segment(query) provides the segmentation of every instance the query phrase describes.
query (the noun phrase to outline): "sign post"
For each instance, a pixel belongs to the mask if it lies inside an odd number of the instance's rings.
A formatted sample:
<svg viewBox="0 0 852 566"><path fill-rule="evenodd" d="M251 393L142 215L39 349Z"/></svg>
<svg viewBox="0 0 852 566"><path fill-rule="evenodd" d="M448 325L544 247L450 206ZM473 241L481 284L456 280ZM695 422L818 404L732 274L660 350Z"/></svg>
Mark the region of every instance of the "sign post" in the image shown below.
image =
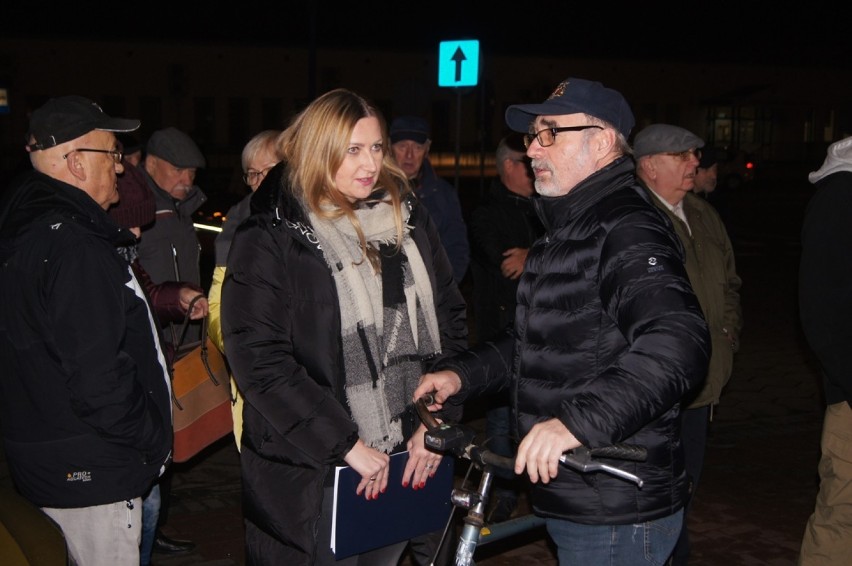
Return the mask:
<svg viewBox="0 0 852 566"><path fill-rule="evenodd" d="M439 42L439 62L438 87L466 87L478 85L479 67L479 40L452 40ZM460 162L461 93L457 89L456 159L455 188L459 189Z"/></svg>

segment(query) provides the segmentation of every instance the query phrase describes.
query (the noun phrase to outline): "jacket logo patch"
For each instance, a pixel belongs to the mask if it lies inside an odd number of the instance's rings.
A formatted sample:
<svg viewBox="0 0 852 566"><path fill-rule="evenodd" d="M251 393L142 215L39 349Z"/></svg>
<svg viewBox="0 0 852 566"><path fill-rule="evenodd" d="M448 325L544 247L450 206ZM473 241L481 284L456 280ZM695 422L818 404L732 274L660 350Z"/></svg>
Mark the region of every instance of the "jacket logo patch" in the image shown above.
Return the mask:
<svg viewBox="0 0 852 566"><path fill-rule="evenodd" d="M317 249L322 249L318 239L313 231L312 227L308 226L301 222L293 222L285 219L285 223L289 228L298 232L306 238L309 243L316 245Z"/></svg>
<svg viewBox="0 0 852 566"><path fill-rule="evenodd" d="M658 261L656 257L652 256L648 258L648 265L650 266L647 271L650 273L662 271L665 269L662 265L658 265Z"/></svg>
<svg viewBox="0 0 852 566"><path fill-rule="evenodd" d="M57 224L53 224L49 225L50 229L53 230L59 230L62 225L62 223L55 223Z"/></svg>
<svg viewBox="0 0 852 566"><path fill-rule="evenodd" d="M91 472L87 471L68 472L66 476L66 481L71 482L87 482L92 481Z"/></svg>

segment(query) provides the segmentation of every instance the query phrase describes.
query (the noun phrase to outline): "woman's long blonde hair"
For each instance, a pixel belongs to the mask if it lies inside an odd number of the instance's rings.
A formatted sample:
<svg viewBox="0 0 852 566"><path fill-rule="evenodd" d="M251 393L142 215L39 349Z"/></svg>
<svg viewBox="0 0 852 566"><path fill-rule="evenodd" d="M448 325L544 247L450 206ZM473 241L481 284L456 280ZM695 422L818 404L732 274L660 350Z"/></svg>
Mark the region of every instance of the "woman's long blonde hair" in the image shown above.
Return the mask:
<svg viewBox="0 0 852 566"><path fill-rule="evenodd" d="M380 264L377 251L368 246L361 225L354 212L360 203L352 203L336 187L335 176L345 157L356 124L361 118L378 117L382 133L382 165L374 192L368 200L384 200L391 203L397 231L396 250L402 246L403 224L401 201L411 190L405 174L395 163L391 157L386 123L381 113L364 98L347 89L340 88L328 92L314 100L297 116L279 138L279 152L288 166L290 186L296 197L314 214L330 220L345 216L349 219L358 234L362 251L378 273Z"/></svg>

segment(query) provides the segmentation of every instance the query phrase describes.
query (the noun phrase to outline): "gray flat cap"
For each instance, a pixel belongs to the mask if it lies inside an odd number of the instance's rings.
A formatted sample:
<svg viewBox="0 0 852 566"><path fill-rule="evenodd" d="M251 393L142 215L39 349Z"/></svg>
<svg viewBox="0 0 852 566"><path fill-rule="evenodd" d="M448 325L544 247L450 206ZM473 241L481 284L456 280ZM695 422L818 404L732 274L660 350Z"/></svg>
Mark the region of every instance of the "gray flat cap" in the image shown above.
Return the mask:
<svg viewBox="0 0 852 566"><path fill-rule="evenodd" d="M193 140L185 133L173 127L169 127L154 132L146 145L146 152L167 161L176 167L183 168L205 168L205 160L200 150Z"/></svg>
<svg viewBox="0 0 852 566"><path fill-rule="evenodd" d="M633 143L634 158L639 158L648 155L673 152L680 152L703 147L706 142L686 129L677 126L666 124L652 124L637 133Z"/></svg>

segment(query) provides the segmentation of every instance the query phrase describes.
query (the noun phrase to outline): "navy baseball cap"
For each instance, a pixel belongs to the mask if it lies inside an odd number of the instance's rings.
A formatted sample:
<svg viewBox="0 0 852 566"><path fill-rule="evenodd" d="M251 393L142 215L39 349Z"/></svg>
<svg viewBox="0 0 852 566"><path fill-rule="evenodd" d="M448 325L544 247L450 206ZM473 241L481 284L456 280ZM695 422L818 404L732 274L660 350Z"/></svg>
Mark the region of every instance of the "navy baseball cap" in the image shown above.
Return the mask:
<svg viewBox="0 0 852 566"><path fill-rule="evenodd" d="M393 120L390 127L389 133L392 144L405 140L412 140L420 144L426 143L430 136L430 130L428 122L424 119L416 116L402 116Z"/></svg>
<svg viewBox="0 0 852 566"><path fill-rule="evenodd" d="M140 121L135 119L113 118L107 115L98 104L84 97L71 95L49 99L44 105L32 112L26 140L28 151L44 150L80 137L94 130L124 133L134 131L140 127Z"/></svg>
<svg viewBox="0 0 852 566"><path fill-rule="evenodd" d="M603 86L600 82L576 78L569 78L559 84L545 102L538 104L520 104L508 106L505 115L506 123L512 130L523 133L529 133L529 125L538 115L563 115L579 113L588 114L611 124L627 138L635 124L633 113L623 95L617 91Z"/></svg>

